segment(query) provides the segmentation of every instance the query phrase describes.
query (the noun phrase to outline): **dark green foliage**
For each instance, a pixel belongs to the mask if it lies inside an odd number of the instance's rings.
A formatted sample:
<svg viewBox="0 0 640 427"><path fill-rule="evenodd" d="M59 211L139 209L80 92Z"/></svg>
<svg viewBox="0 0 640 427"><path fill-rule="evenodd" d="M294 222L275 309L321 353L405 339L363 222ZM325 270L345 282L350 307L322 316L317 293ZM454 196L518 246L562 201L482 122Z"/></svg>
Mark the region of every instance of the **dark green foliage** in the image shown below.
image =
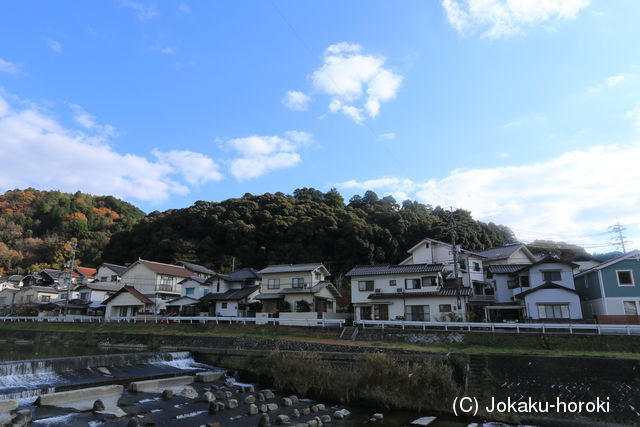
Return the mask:
<svg viewBox="0 0 640 427"><path fill-rule="evenodd" d="M35 269L49 266L59 268L62 261L60 244L72 238L78 239L78 260L82 265L95 266L101 260L102 250L109 241L112 233L127 230L145 216L144 212L130 204L110 196L94 196L78 192L73 194L56 191L41 191L30 189L8 191L0 196L0 268L7 272L29 272Z"/></svg>
<svg viewBox="0 0 640 427"><path fill-rule="evenodd" d="M104 259L116 263L131 262L139 257L165 262L180 260L192 261L223 272L229 270L233 257L237 267L249 266L258 268L277 263L298 263L322 261L329 268L336 284L341 285L345 274L354 264L397 263L407 257L406 250L427 236L449 242L446 218L448 214L444 209L409 201L399 204L391 197L379 198L374 192L368 191L362 196L354 196L346 206L342 197L335 189L323 193L310 187L296 190L292 196L281 193L257 195L246 194L242 197L216 202L198 201L191 207L163 212L153 212L130 230L115 234L104 252ZM458 210L454 214L458 228L459 243L469 250L480 250L515 241L513 233L506 227L474 220L468 211Z"/></svg>

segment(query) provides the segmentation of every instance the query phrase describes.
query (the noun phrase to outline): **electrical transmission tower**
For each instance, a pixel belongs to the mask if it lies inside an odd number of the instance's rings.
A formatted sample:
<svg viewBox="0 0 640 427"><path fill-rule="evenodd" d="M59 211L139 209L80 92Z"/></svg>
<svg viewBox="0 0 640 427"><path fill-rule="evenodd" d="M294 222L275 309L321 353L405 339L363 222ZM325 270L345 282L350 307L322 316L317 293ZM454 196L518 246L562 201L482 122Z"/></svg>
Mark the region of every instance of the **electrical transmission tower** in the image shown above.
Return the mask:
<svg viewBox="0 0 640 427"><path fill-rule="evenodd" d="M457 234L456 230L456 226L453 207L450 207L449 215L448 213L447 218L447 224L451 239L453 262L454 276L456 283L456 298L458 312L462 309L461 298L460 280L458 277L458 248L456 242Z"/></svg>
<svg viewBox="0 0 640 427"><path fill-rule="evenodd" d="M619 221L614 225L609 227L608 233L613 235L612 242L614 244L622 249L623 253L626 253L626 244L631 243L627 238L623 233L627 228L621 225Z"/></svg>

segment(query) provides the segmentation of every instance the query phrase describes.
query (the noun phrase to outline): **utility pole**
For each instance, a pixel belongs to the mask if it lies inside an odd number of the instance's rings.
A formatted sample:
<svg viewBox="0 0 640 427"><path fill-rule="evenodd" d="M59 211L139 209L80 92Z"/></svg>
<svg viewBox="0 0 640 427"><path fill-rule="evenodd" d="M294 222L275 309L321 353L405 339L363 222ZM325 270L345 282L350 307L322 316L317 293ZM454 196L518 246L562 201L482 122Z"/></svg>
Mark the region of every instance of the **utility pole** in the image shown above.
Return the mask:
<svg viewBox="0 0 640 427"><path fill-rule="evenodd" d="M627 229L620 223L618 219L615 225L609 227L608 234L614 234L613 242L622 249L623 253L626 253L626 248L625 244L630 243L622 233Z"/></svg>
<svg viewBox="0 0 640 427"><path fill-rule="evenodd" d="M66 317L68 314L68 307L71 291L72 273L75 261L76 252L77 246L77 241L73 240L66 241L66 249L71 251L72 255L71 259L67 265L68 273L67 288L64 313Z"/></svg>
<svg viewBox="0 0 640 427"><path fill-rule="evenodd" d="M447 218L448 224L448 228L450 235L451 239L453 262L454 276L456 283L456 296L457 310L460 312L462 308L461 300L461 296L460 281L458 277L458 249L456 243L457 234L456 229L455 219L453 215L453 207L450 207L449 214Z"/></svg>

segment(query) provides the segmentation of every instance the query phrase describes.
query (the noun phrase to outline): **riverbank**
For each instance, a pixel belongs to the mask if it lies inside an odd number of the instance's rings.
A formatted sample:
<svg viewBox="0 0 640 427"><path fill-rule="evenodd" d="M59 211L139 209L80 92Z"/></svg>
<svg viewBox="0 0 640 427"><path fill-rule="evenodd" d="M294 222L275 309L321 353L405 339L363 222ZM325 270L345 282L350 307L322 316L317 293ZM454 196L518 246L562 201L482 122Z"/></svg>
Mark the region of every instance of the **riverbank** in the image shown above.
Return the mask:
<svg viewBox="0 0 640 427"><path fill-rule="evenodd" d="M153 324L126 324L38 323L0 323L0 331L3 331L4 339L11 339L12 333L19 339L19 331L38 331L44 333L83 332L89 340L96 334L117 334L163 336L254 338L323 343L374 349L419 352L471 354L572 356L583 357L600 357L622 359L640 359L640 336L622 336L527 334L516 335L506 334L447 332L431 332L367 329L360 332L357 341L338 340L339 330L335 328L319 328L249 325Z"/></svg>

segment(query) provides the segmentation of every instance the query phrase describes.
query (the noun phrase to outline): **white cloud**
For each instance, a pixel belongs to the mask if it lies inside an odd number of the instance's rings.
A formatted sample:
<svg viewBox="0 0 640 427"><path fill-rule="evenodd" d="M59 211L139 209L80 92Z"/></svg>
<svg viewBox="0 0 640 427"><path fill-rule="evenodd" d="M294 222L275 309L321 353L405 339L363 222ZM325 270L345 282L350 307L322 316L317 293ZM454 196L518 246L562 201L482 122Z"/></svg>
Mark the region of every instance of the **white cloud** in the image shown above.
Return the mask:
<svg viewBox="0 0 640 427"><path fill-rule="evenodd" d="M330 97L329 112L341 112L359 124L368 117L373 118L379 114L381 103L388 101L396 97L403 78L391 70L383 67L386 60L383 56L367 55L361 53L362 49L360 45L341 42L330 46L326 49L322 65L311 74L312 81L315 90Z"/></svg>
<svg viewBox="0 0 640 427"><path fill-rule="evenodd" d="M202 154L185 151L154 152L156 162L138 154L121 154L106 142L103 135L88 132L102 131L104 127L96 123L95 118L77 106L73 106L75 119L87 130L83 131L64 127L53 118L34 107L17 109L10 105L6 98L0 97L0 163L13 164L19 160L20 168L0 168L0 188L4 190L31 186L44 189L55 189L72 192L79 190L94 194L110 194L118 197L155 203L165 201L173 194L187 194L190 190L190 186L220 179L215 161Z"/></svg>
<svg viewBox="0 0 640 427"><path fill-rule="evenodd" d="M593 86L589 86L586 90L590 93L596 93L600 92L605 89L613 87L621 83L625 80L626 76L623 74L619 74L617 75L611 76L604 80L603 82Z"/></svg>
<svg viewBox="0 0 640 427"><path fill-rule="evenodd" d="M165 48L160 49L160 53L168 55L171 55L175 54L175 50L173 48L169 47L165 47Z"/></svg>
<svg viewBox="0 0 640 427"><path fill-rule="evenodd" d="M374 190L386 195L402 192L431 205L452 206L470 210L477 218L507 225L516 230L535 230L543 236L546 232L550 236L583 235L604 230L618 218L628 223L640 223L640 196L634 183L640 182L640 142L624 145L595 146L584 150L573 151L541 163L486 169L454 170L447 177L420 182L396 177L387 177L365 181L349 181L336 185L342 189Z"/></svg>
<svg viewBox="0 0 640 427"><path fill-rule="evenodd" d="M48 46L52 51L56 53L60 53L62 52L62 48L61 44L57 41L50 38L46 38L45 41Z"/></svg>
<svg viewBox="0 0 640 427"><path fill-rule="evenodd" d="M182 13L187 15L191 14L191 10L189 6L188 5L184 3L180 3L178 7L178 10Z"/></svg>
<svg viewBox="0 0 640 427"><path fill-rule="evenodd" d="M634 120L634 125L639 128L640 128L640 107L639 107L626 113L627 117L633 120Z"/></svg>
<svg viewBox="0 0 640 427"><path fill-rule="evenodd" d="M378 134L378 139L381 140L395 140L396 138L396 134L392 132L387 132L389 133L383 133L379 135Z"/></svg>
<svg viewBox="0 0 640 427"><path fill-rule="evenodd" d="M442 5L446 13L449 22L460 34L468 34L480 31L483 37L494 38L524 33L525 29L538 25L563 19L574 19L580 10L588 6L589 0L443 0Z"/></svg>
<svg viewBox="0 0 640 427"><path fill-rule="evenodd" d="M10 74L17 74L21 71L20 70L21 67L17 64L4 60L0 57L0 72L2 72Z"/></svg>
<svg viewBox="0 0 640 427"><path fill-rule="evenodd" d="M288 91L282 101L283 104L289 109L295 111L307 111L310 98L309 96L302 92L296 91Z"/></svg>
<svg viewBox="0 0 640 427"><path fill-rule="evenodd" d="M225 147L239 153L240 157L230 161L230 170L233 176L239 181L257 178L275 170L292 167L300 163L301 159L298 149L309 143L312 137L310 133L299 131L287 131L285 137L273 136L263 136L255 135L243 138L237 138L229 140L223 143Z"/></svg>
<svg viewBox="0 0 640 427"><path fill-rule="evenodd" d="M108 138L116 135L115 129L110 125L103 125L98 123L95 117L89 113L83 108L75 103L70 105L74 121L87 130L95 132L91 139L93 140L98 139L104 141Z"/></svg>
<svg viewBox="0 0 640 427"><path fill-rule="evenodd" d="M147 21L152 19L158 16L158 12L156 7L154 3L148 2L144 3L130 0L120 0L119 3L123 6L128 8L132 10L136 13L136 17L141 21Z"/></svg>
<svg viewBox="0 0 640 427"><path fill-rule="evenodd" d="M506 152L501 152L499 155L500 158L508 158L512 155L510 153Z"/></svg>

